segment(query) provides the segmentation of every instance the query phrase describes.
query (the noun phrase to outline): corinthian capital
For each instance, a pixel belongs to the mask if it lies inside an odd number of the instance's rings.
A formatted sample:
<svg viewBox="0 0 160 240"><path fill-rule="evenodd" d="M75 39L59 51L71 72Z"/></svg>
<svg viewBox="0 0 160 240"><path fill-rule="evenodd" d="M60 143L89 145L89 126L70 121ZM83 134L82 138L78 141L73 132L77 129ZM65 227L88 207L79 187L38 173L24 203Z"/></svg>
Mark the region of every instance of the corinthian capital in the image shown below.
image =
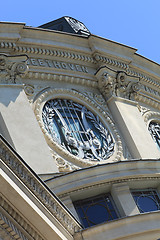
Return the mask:
<svg viewBox="0 0 160 240"><path fill-rule="evenodd" d="M10 83L14 84L19 79L28 71L28 67L26 63L25 63L28 57L26 56L28 55L21 55L9 56L5 54L0 54L0 82L3 83Z"/></svg>
<svg viewBox="0 0 160 240"><path fill-rule="evenodd" d="M98 84L100 92L101 92L106 99L110 98L111 96L115 96L129 99L134 98L135 94L137 94L140 89L140 87L139 78L127 75L125 72L120 71L116 71L105 66L103 67L102 67L97 71L96 76L98 80Z"/></svg>

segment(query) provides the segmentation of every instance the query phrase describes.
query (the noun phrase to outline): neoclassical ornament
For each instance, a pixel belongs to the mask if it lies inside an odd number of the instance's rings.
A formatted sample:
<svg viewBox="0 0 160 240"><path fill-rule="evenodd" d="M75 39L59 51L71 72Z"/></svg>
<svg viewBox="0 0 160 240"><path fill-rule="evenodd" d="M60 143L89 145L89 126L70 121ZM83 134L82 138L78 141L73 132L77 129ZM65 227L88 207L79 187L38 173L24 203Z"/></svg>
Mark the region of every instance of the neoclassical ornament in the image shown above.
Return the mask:
<svg viewBox="0 0 160 240"><path fill-rule="evenodd" d="M139 78L127 75L125 72L121 71L116 71L105 66L103 67L102 67L97 71L96 76L98 80L98 85L101 92L107 99L112 96L115 96L130 99L135 95L137 94L140 89L140 87Z"/></svg>
<svg viewBox="0 0 160 240"><path fill-rule="evenodd" d="M106 161L115 161L120 160L122 153L122 144L118 133L111 119L104 110L100 108L101 107L84 95L76 91L67 89L48 89L36 100L35 107L35 114L50 147L64 159L76 165L81 167L94 165L100 163L106 163ZM103 123L101 119L103 119Z"/></svg>
<svg viewBox="0 0 160 240"><path fill-rule="evenodd" d="M114 152L114 144L112 136L108 130L104 126L101 122L98 116L96 116L84 106L72 100L62 99L51 99L45 103L42 112L42 118L46 129L53 139L65 149L74 155L82 159L87 159L100 161L108 159Z"/></svg>
<svg viewBox="0 0 160 240"><path fill-rule="evenodd" d="M0 54L0 82L5 83L9 83L13 84L16 83L16 79L17 81L19 76L20 77L25 74L28 70L28 67L26 63L28 57L26 56L28 55L21 55L9 56L4 54Z"/></svg>

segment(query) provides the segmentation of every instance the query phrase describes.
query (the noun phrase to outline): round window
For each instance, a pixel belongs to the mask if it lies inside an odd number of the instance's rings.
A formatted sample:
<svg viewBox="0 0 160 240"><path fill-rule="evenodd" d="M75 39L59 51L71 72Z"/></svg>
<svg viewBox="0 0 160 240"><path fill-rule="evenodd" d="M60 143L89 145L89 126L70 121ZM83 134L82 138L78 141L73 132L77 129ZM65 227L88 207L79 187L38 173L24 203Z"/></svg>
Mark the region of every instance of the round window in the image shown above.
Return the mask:
<svg viewBox="0 0 160 240"><path fill-rule="evenodd" d="M84 106L71 100L63 99L54 99L47 101L43 108L42 114L42 118L47 132L51 135L52 139L64 148L74 155L82 159L88 159L94 161L99 161L108 159L114 152L114 142L112 136L109 131L101 122L98 116L96 116Z"/></svg>

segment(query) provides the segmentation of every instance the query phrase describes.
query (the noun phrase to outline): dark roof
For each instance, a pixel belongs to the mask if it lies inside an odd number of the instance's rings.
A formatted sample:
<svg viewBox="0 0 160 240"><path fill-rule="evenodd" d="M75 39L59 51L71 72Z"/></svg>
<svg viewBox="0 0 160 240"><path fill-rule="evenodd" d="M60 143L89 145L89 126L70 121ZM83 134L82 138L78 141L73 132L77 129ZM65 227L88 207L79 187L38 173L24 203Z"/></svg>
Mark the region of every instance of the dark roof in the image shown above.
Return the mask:
<svg viewBox="0 0 160 240"><path fill-rule="evenodd" d="M66 16L61 18L60 18L56 20L49 22L38 27L41 28L55 30L65 32L77 34L83 35L87 35L87 36L91 34L90 32L83 23L71 17Z"/></svg>

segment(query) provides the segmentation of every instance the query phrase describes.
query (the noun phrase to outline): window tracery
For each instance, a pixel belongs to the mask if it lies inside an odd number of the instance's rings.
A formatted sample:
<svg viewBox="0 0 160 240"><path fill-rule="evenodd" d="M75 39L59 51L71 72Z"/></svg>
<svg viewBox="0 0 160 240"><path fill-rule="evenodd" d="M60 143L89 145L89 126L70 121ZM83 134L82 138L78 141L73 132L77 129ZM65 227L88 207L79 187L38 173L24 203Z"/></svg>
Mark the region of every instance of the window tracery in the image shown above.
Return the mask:
<svg viewBox="0 0 160 240"><path fill-rule="evenodd" d="M114 152L114 144L113 139L108 129L106 129L100 120L98 116L96 116L84 106L71 100L63 99L51 99L44 105L42 113L42 117L45 127L48 132L57 143L74 155L82 159L86 159L99 161L108 159Z"/></svg>

